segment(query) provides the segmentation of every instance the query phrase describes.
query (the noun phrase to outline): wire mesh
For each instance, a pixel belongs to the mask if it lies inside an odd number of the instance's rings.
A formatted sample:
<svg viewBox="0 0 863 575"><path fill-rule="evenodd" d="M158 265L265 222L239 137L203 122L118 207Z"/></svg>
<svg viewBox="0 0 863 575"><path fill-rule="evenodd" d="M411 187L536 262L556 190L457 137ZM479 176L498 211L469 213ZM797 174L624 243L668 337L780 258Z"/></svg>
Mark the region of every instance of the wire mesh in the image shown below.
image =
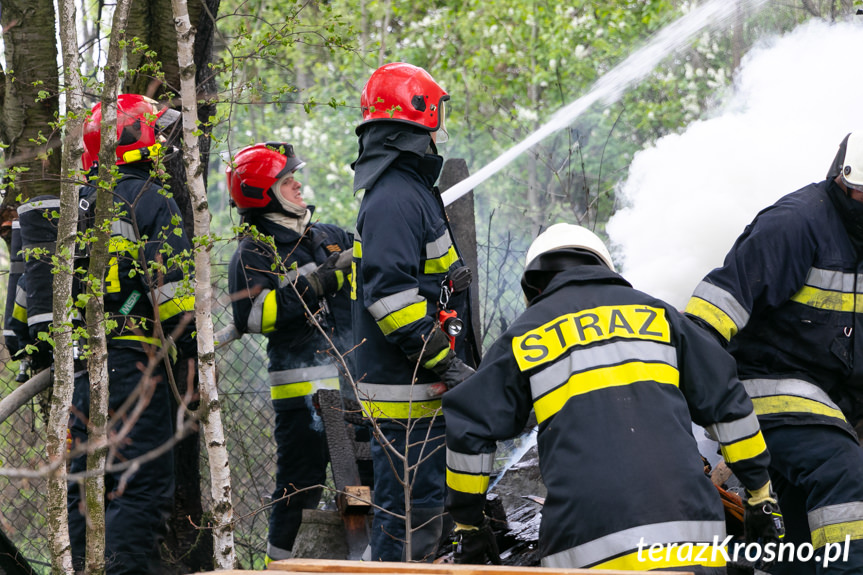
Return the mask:
<svg viewBox="0 0 863 575"><path fill-rule="evenodd" d="M234 534L237 553L241 568L263 569L268 525L268 506L274 486L276 446L272 436L274 417L270 402L267 375L266 337L249 334L217 350L217 370L223 422L230 459L235 526ZM527 240L505 234L478 245L480 289L480 311L484 349L488 347L523 309L524 305L518 283ZM39 573L50 573L49 535L45 513L46 480L42 479L19 480L0 477L0 526ZM0 424L0 465L9 468L35 468L46 463L44 413L38 401L34 401ZM217 331L231 322L230 298L228 294L228 263L237 243L229 242L215 246L212 252L214 289L213 320ZM16 363L9 361L4 347L0 352L7 360L0 376L0 393L4 397L15 388ZM209 507L209 471L206 450L202 443L200 468L205 510Z"/></svg>

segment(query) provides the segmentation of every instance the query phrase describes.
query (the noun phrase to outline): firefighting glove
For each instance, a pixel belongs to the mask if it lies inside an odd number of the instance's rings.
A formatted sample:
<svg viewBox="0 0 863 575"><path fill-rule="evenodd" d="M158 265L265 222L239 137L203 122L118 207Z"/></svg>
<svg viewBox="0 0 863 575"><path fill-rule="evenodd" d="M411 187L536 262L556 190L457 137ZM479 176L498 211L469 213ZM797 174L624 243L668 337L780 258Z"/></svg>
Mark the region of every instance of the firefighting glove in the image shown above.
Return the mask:
<svg viewBox="0 0 863 575"><path fill-rule="evenodd" d="M433 372L441 378L442 384L432 384L431 388L431 392L434 396L438 396L451 389L475 373L474 369L469 366L456 356L452 350L449 350L446 356L436 364L430 368Z"/></svg>
<svg viewBox="0 0 863 575"><path fill-rule="evenodd" d="M467 525L456 523L453 533L453 556L455 564L477 564L482 565L489 562L495 565L502 565L495 536L491 528L488 518L484 517L482 524L478 526Z"/></svg>
<svg viewBox="0 0 863 575"><path fill-rule="evenodd" d="M744 535L746 542L759 542L764 545L770 542L779 543L784 537L785 533L784 520L775 495L771 488L769 480L762 488L754 491L747 491L748 496L744 501Z"/></svg>
<svg viewBox="0 0 863 575"><path fill-rule="evenodd" d="M327 260L313 271L305 276L311 287L319 298L329 294L335 293L341 289L350 270L352 261L352 253L349 249L341 252L331 254Z"/></svg>

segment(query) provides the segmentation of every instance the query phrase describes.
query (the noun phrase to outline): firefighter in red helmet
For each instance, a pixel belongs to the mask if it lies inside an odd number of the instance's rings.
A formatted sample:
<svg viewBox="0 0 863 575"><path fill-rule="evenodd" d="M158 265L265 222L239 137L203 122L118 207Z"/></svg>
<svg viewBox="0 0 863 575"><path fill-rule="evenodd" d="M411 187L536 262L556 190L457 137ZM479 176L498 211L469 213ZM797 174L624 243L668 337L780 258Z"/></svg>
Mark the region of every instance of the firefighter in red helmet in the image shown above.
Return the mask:
<svg viewBox="0 0 863 575"><path fill-rule="evenodd" d="M365 416L377 421L381 434L372 439L376 507L371 538L371 559L391 561L433 559L441 533L445 480L444 423L440 412L441 394L469 376L479 359L471 327L468 289L450 291L448 278L465 274L465 264L458 251L435 183L444 162L435 145L446 140L445 103L450 97L424 69L405 63L391 63L376 69L365 85L361 98L363 120L356 129L359 139L359 154L355 164L354 192L365 190L358 215L354 245L354 281L352 309L357 374L363 374L357 385ZM411 484L411 554L405 553L406 521L396 516L405 514L404 488L391 463L391 450L407 454L412 465L420 462ZM457 313L465 328L451 340L436 320L443 305ZM417 423L406 433L407 422Z"/></svg>
<svg viewBox="0 0 863 575"><path fill-rule="evenodd" d="M163 134L180 115L138 94L122 94L118 96L116 165L119 173L111 191L114 204L108 263L102 285L106 321L109 410L114 413L139 392L153 350L164 350L168 357L179 359L195 355L192 315L194 300L189 272L191 245L182 225L178 206L153 175L154 160L161 150ZM105 473L106 569L107 574L159 573L159 546L166 533L174 495L173 453L169 450L141 464L135 472L117 471ZM171 443L173 435L173 416L164 362L157 362L147 381L155 382L146 405L107 465L130 461ZM49 257L29 257L25 263L27 324L32 339L38 341L37 333L48 332L52 319L52 266ZM18 208L22 247L37 245L50 250L56 238L56 213L60 206L58 197L42 196L23 204ZM70 430L74 444L86 442L89 411L90 382L85 359L77 355L81 345L74 352L76 369ZM76 572L84 569L86 542L86 518L80 481L69 482L68 508L71 549ZM83 168L90 170L98 159L102 116L99 103L91 111L84 127ZM78 230L92 229L97 223L94 219L96 195L94 186L86 185L80 191ZM70 462L71 475L86 471L86 453ZM121 425L124 420L117 418L108 424ZM86 268L86 263L79 260L75 268ZM75 282L79 290L87 282ZM86 259L86 252L75 256Z"/></svg>
<svg viewBox="0 0 863 575"><path fill-rule="evenodd" d="M334 225L311 222L315 207L306 205L295 173L305 165L297 156L291 144L271 142L252 145L237 152L226 172L231 198L246 223L256 231L243 235L230 263L229 280L235 326L243 333L263 334L267 339L269 389L275 414L275 438L277 446L276 477L270 518L266 561L290 558L304 508L316 508L326 479L327 451L321 423L314 411L312 396L319 389L339 389L341 373L330 358L328 341L311 322L307 307L341 353L349 349L351 322L348 278L351 262L352 235ZM271 237L276 250L267 242L261 236Z"/></svg>

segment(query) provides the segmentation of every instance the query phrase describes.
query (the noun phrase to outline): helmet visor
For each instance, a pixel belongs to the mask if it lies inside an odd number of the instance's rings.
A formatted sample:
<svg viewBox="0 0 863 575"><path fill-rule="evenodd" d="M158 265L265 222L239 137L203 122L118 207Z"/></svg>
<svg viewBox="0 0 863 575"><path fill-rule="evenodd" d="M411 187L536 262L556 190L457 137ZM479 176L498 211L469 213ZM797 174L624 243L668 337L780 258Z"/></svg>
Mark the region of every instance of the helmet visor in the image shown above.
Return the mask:
<svg viewBox="0 0 863 575"><path fill-rule="evenodd" d="M436 143L439 144L447 142L449 138L448 132L446 128L446 110L447 106L445 101L441 101L440 105L439 114L440 121L439 126L436 137Z"/></svg>

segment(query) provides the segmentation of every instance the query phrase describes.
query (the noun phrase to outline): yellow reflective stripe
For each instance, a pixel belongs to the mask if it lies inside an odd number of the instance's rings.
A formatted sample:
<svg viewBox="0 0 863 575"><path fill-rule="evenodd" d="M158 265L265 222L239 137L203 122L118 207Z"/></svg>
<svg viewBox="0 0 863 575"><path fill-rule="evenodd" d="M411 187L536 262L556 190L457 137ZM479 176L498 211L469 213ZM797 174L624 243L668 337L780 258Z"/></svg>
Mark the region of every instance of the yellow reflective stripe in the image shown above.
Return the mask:
<svg viewBox="0 0 863 575"><path fill-rule="evenodd" d="M195 296L185 296L187 297L175 298L159 305L159 314L160 320L165 320L181 313L194 311L195 301Z"/></svg>
<svg viewBox="0 0 863 575"><path fill-rule="evenodd" d="M790 298L791 300L814 308L834 311L851 312L855 310L855 294L825 290L810 286L805 286Z"/></svg>
<svg viewBox="0 0 863 575"><path fill-rule="evenodd" d="M276 290L272 290L265 296L262 307L261 328L261 333L264 334L274 331L278 313L277 294Z"/></svg>
<svg viewBox="0 0 863 575"><path fill-rule="evenodd" d="M725 445L720 445L721 452L724 458L727 463L734 463L739 461L753 458L765 452L767 448L760 430L756 435L746 439Z"/></svg>
<svg viewBox="0 0 863 575"><path fill-rule="evenodd" d="M817 414L832 417L846 421L845 417L841 410L829 407L820 402L795 396L779 395L780 396L758 397L753 397L752 401L756 414L760 415L764 415L799 412Z"/></svg>
<svg viewBox="0 0 863 575"><path fill-rule="evenodd" d="M681 545L667 544L662 544L661 548L655 549L651 557L650 544L646 543L641 551L632 552L590 567L593 569L599 569L629 571L648 571L700 565L707 567L722 567L726 565L723 554L712 548L712 543L685 543ZM699 557L704 558L698 561Z"/></svg>
<svg viewBox="0 0 863 575"><path fill-rule="evenodd" d="M16 303L13 308L12 317L22 323L26 324L28 319L28 315L27 308L23 307Z"/></svg>
<svg viewBox="0 0 863 575"><path fill-rule="evenodd" d="M134 258L138 258L138 247L136 243L120 236L112 236L109 241L109 253L129 252Z"/></svg>
<svg viewBox="0 0 863 575"><path fill-rule="evenodd" d="M692 297L685 308L685 312L700 318L710 325L723 337L728 341L736 334L738 330L737 326L734 322L724 311L707 301L697 297Z"/></svg>
<svg viewBox="0 0 863 575"><path fill-rule="evenodd" d="M426 316L426 301L417 302L399 310L392 312L377 322L378 326L385 336L400 328L415 322Z"/></svg>
<svg viewBox="0 0 863 575"><path fill-rule="evenodd" d="M595 391L608 388L628 385L638 382L654 382L679 386L679 371L670 365L659 363L629 362L625 364L592 370L576 374L570 377L567 382L534 402L534 408L538 422L542 422L560 411L568 400L573 397Z"/></svg>
<svg viewBox="0 0 863 575"><path fill-rule="evenodd" d="M353 257L358 259L362 259L362 245L361 240L355 239L353 244L353 248L352 253Z"/></svg>
<svg viewBox="0 0 863 575"><path fill-rule="evenodd" d="M856 540L863 539L863 521L854 521L839 523L825 526L812 531L811 536L812 544L815 549L825 546L828 543L844 543L846 536L850 536L850 540Z"/></svg>
<svg viewBox="0 0 863 575"><path fill-rule="evenodd" d="M450 347L446 347L436 355L424 363L423 368L430 369L439 363L450 351Z"/></svg>
<svg viewBox="0 0 863 575"><path fill-rule="evenodd" d="M119 340L125 340L140 341L140 342L159 347L161 347L161 340L157 338L145 336L130 335L128 336L117 336L110 339Z"/></svg>
<svg viewBox="0 0 863 575"><path fill-rule="evenodd" d="M445 273L449 270L450 266L458 260L458 256L453 245L451 245L446 254L440 257L426 260L424 267L424 273L428 274Z"/></svg>
<svg viewBox="0 0 863 575"><path fill-rule="evenodd" d="M271 399L285 399L297 397L302 397L311 394L314 390L314 386L312 382L300 382L294 383L272 386L271 387Z"/></svg>
<svg viewBox="0 0 863 575"><path fill-rule="evenodd" d="M473 494L484 494L488 489L490 479L488 475L479 475L460 473L447 468L446 471L446 482L447 486L458 492Z"/></svg>
<svg viewBox="0 0 863 575"><path fill-rule="evenodd" d="M376 418L401 419L413 419L426 417L430 417L436 414L441 407L441 399L435 399L428 401L399 402L361 401L364 416Z"/></svg>

